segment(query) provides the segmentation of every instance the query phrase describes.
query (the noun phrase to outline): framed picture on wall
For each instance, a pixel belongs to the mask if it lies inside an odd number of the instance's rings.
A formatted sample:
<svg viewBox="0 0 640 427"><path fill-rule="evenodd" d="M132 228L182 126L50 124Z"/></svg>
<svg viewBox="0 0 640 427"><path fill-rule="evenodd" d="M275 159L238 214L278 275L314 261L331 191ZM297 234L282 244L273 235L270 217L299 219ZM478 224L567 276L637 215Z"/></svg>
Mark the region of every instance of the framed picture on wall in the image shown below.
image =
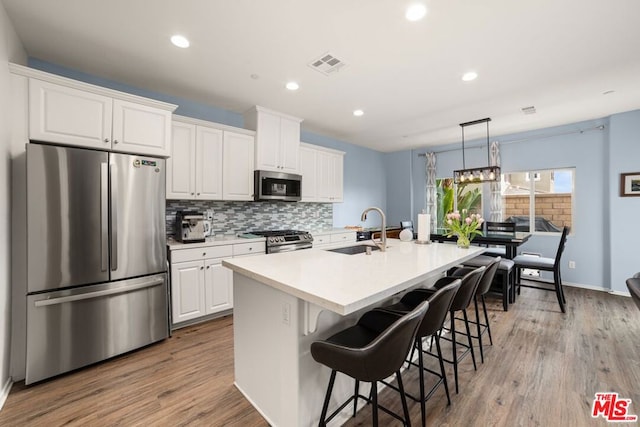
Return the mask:
<svg viewBox="0 0 640 427"><path fill-rule="evenodd" d="M640 196L640 172L636 172L632 173L621 173L620 195L621 197Z"/></svg>

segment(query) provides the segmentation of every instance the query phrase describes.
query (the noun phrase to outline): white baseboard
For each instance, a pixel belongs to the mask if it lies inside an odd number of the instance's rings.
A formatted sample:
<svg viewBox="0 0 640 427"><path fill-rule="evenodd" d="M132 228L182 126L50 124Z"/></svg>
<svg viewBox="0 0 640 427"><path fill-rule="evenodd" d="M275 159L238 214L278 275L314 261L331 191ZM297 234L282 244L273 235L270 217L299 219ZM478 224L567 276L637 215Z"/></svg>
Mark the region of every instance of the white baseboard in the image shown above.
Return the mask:
<svg viewBox="0 0 640 427"><path fill-rule="evenodd" d="M580 288L597 291L606 292L611 294L620 296L631 297L630 292L612 290L612 289L605 288L589 285L566 282L563 281L563 286L567 286Z"/></svg>
<svg viewBox="0 0 640 427"><path fill-rule="evenodd" d="M0 410L1 410L10 392L13 382L11 377L9 377L5 383L0 391Z"/></svg>

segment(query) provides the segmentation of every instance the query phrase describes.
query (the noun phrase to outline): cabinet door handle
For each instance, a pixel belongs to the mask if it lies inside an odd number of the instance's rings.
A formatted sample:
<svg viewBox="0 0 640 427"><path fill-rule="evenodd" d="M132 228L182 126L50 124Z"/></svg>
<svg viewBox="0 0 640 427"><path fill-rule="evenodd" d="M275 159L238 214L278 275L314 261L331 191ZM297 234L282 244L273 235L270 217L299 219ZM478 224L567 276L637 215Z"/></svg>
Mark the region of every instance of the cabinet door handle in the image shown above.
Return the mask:
<svg viewBox="0 0 640 427"><path fill-rule="evenodd" d="M202 256L206 256L206 252L205 251L202 255Z"/></svg>
<svg viewBox="0 0 640 427"><path fill-rule="evenodd" d="M105 138L104 141L106 143L110 142L109 141L109 138Z"/></svg>
<svg viewBox="0 0 640 427"><path fill-rule="evenodd" d="M118 144L118 140L114 140L114 144Z"/></svg>
<svg viewBox="0 0 640 427"><path fill-rule="evenodd" d="M191 194L193 197L194 193L193 192L189 194Z"/></svg>
<svg viewBox="0 0 640 427"><path fill-rule="evenodd" d="M204 270L204 267L202 266L199 268L202 270Z"/></svg>
<svg viewBox="0 0 640 427"><path fill-rule="evenodd" d="M210 266L209 265L205 268L210 269Z"/></svg>

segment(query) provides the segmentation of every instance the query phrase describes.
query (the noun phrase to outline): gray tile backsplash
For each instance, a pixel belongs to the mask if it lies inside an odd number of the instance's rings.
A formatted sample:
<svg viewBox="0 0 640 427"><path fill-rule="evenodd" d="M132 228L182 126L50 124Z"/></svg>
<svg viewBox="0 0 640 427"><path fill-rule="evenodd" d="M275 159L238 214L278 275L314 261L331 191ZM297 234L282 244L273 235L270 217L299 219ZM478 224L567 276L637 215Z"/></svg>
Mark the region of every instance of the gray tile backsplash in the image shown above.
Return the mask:
<svg viewBox="0 0 640 427"><path fill-rule="evenodd" d="M314 230L332 227L333 217L333 205L329 203L262 202L215 201L167 200L166 205L166 224L168 237L174 237L176 212L184 210L203 212L209 210L213 211L212 227L215 234L232 233L271 229L289 229Z"/></svg>

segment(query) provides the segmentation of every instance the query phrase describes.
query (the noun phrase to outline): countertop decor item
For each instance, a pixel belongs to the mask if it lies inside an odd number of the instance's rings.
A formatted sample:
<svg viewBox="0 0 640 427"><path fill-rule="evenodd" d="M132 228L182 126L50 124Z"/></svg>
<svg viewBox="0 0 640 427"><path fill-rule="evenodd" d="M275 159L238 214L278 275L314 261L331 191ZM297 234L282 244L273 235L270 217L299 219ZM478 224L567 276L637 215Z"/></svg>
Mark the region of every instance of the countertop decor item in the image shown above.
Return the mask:
<svg viewBox="0 0 640 427"><path fill-rule="evenodd" d="M469 248L471 240L477 235L482 235L481 226L484 220L479 214L472 214L467 217L467 211L464 209L461 215L459 211L455 211L446 215L445 228L448 237L457 236L457 245L461 248Z"/></svg>
<svg viewBox="0 0 640 427"><path fill-rule="evenodd" d="M401 241L409 241L413 240L413 234L412 230L407 228L407 229L402 230L399 234L399 237Z"/></svg>

